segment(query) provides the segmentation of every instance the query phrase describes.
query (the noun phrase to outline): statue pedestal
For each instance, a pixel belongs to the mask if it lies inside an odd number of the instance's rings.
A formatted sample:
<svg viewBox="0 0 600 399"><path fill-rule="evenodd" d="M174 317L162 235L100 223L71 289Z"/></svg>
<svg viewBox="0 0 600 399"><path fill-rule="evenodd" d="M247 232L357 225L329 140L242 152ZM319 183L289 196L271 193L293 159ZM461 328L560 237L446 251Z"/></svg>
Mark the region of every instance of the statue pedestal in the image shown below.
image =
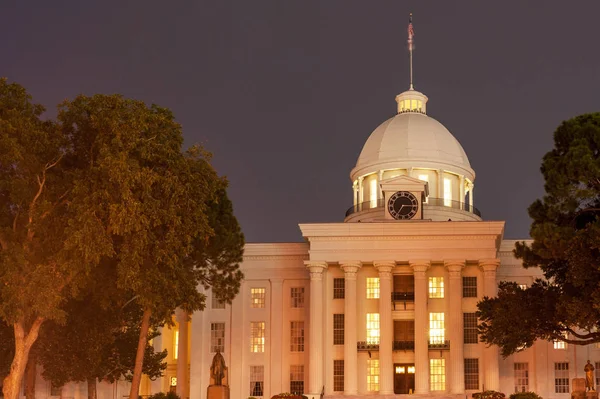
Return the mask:
<svg viewBox="0 0 600 399"><path fill-rule="evenodd" d="M210 385L207 390L207 399L228 399L230 398L230 394L229 387L224 385Z"/></svg>
<svg viewBox="0 0 600 399"><path fill-rule="evenodd" d="M586 392L586 399L598 399L598 392L596 391L590 391Z"/></svg>

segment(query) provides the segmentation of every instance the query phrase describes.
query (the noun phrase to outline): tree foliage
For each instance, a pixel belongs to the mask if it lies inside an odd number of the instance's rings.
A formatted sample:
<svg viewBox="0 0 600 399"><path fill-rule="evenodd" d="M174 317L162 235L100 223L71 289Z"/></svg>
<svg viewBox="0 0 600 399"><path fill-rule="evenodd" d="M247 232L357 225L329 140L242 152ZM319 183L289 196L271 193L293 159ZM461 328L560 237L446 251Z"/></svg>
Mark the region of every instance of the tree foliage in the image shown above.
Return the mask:
<svg viewBox="0 0 600 399"><path fill-rule="evenodd" d="M529 232L533 240L530 245L524 242L517 243L514 252L516 257L522 259L524 267L540 267L545 279L536 281L532 286L523 290L513 283L500 283L498 298L486 298L479 303L480 331L483 342L500 345L503 357L531 346L536 339L559 340L578 345L584 345L600 342L600 112L578 116L562 123L554 133L554 148L544 156L541 169L545 182L545 196L533 203L528 210L533 221Z"/></svg>

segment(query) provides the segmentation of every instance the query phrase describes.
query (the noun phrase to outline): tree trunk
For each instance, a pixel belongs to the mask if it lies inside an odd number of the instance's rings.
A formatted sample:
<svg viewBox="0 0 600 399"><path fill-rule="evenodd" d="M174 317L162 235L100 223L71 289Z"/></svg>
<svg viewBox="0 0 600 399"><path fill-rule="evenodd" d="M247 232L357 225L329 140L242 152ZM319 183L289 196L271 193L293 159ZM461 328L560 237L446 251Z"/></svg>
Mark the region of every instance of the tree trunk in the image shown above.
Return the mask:
<svg viewBox="0 0 600 399"><path fill-rule="evenodd" d="M33 323L27 335L25 335L23 320L13 324L13 328L15 336L15 354L11 365L9 374L3 379L3 393L5 399L18 399L21 383L25 370L30 350L32 346L38 338L39 330L44 320L38 317Z"/></svg>
<svg viewBox="0 0 600 399"><path fill-rule="evenodd" d="M88 399L97 399L97 391L96 378L88 378L87 380L88 394Z"/></svg>
<svg viewBox="0 0 600 399"><path fill-rule="evenodd" d="M151 310L146 308L144 311L141 326L134 368L129 399L138 399L143 367L143 363L149 328L151 314ZM17 399L15 398L5 398L8 399Z"/></svg>
<svg viewBox="0 0 600 399"><path fill-rule="evenodd" d="M28 360L25 373L26 382L25 387L25 393L26 399L35 399L36 384L36 380L37 368L36 369L37 358L35 355L31 355Z"/></svg>

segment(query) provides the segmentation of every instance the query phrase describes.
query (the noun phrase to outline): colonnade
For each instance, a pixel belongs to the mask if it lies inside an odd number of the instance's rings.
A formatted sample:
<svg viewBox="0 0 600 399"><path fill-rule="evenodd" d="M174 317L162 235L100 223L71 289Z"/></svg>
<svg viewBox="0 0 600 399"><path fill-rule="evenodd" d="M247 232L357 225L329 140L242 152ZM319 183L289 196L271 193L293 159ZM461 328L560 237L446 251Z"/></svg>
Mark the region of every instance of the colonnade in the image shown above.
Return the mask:
<svg viewBox="0 0 600 399"><path fill-rule="evenodd" d="M380 322L379 367L380 394L394 394L393 331L393 323L391 299L392 289L392 273L397 262L389 260L364 262L360 261L343 261L337 262L344 273L345 284L344 309L344 395L358 395L358 381L362 376L358 371L357 332L358 328L365 328L357 321L357 272L366 263L377 268L380 283L379 316ZM328 262L306 261L305 264L310 272L310 309L308 393L312 396L320 394L327 380L324 371L324 316L325 302L329 294L325 292L323 282L328 266ZM445 328L450 341L450 359L447 391L453 394L460 394L465 392L464 377L463 329L462 298L462 271L466 264L465 260L445 260L444 265L448 272L447 293L446 299L449 303ZM408 262L412 269L414 277L415 369L415 394L425 394L430 392L429 377L429 328L427 271L431 265L430 260L412 260ZM499 390L498 350L496 346L485 347L479 372L483 377L485 389ZM479 266L483 273L483 293L487 296L496 296L496 270L499 265L499 259L485 259L479 261Z"/></svg>

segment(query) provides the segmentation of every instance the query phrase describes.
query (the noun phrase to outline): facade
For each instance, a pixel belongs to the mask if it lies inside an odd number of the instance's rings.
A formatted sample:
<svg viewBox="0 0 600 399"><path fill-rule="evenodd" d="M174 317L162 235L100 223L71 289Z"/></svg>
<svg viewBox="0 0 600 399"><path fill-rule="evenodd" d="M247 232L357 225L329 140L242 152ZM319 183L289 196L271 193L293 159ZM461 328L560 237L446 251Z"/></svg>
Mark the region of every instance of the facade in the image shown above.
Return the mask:
<svg viewBox="0 0 600 399"><path fill-rule="evenodd" d="M263 243L246 245L242 269L245 275L240 292L231 305L221 304L208 289L206 310L189 316L178 311L176 328L166 328L153 344L157 350L169 349L167 375L155 381L144 380L140 391L143 395L174 390L184 398L206 399L211 360L218 350L225 356L232 399L267 398L282 392L304 393L311 398L346 396L388 396L408 394L464 397L487 388L508 393L531 390L548 399L569 397L571 379L583 375L583 366L588 359L600 369L600 350L595 346L573 348L562 342L538 342L531 348L503 360L495 346L487 347L477 339L476 303L485 296L495 296L499 281L510 280L526 286L542 274L537 270L525 270L513 256L514 241L503 239L504 221L485 221L474 205L475 174L461 145L442 124L426 114L428 97L412 88L396 97L398 115L384 122L371 133L350 175L354 203L339 223L303 224L299 226L305 241L300 243ZM56 396L79 399L87 396L85 384L70 384L57 390L38 377L38 399ZM127 382L113 385L99 384L98 399L117 399L128 394Z"/></svg>

